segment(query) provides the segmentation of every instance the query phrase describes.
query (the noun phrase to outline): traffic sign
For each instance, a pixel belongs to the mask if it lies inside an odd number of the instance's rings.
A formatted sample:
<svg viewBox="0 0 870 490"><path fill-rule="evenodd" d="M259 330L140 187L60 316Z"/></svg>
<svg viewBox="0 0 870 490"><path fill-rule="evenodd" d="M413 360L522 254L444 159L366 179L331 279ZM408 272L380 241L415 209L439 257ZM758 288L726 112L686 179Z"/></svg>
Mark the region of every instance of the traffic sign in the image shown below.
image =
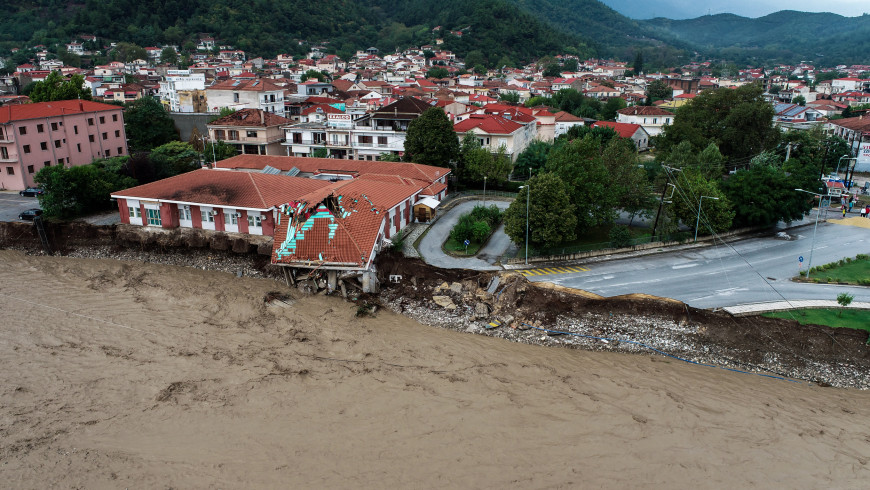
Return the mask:
<svg viewBox="0 0 870 490"><path fill-rule="evenodd" d="M464 242L464 243L467 247L470 243L470 240L466 239Z"/></svg>
<svg viewBox="0 0 870 490"><path fill-rule="evenodd" d="M799 262L801 262L801 264L804 260L803 256L799 256Z"/></svg>

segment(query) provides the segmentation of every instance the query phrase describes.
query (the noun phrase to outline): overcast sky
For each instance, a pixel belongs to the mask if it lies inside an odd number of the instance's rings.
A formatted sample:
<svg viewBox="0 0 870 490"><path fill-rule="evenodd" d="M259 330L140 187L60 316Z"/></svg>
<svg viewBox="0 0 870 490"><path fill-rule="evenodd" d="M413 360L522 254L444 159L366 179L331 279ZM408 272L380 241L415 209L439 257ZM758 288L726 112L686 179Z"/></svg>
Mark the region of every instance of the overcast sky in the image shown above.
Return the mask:
<svg viewBox="0 0 870 490"><path fill-rule="evenodd" d="M831 12L850 17L859 16L866 12L870 14L870 0L792 0L788 2L768 0L709 0L701 3L696 0L601 0L602 2L626 16L637 19L646 19L656 17L664 17L674 19L695 18L706 14L731 13L746 17L759 17L782 10L792 10L812 12Z"/></svg>

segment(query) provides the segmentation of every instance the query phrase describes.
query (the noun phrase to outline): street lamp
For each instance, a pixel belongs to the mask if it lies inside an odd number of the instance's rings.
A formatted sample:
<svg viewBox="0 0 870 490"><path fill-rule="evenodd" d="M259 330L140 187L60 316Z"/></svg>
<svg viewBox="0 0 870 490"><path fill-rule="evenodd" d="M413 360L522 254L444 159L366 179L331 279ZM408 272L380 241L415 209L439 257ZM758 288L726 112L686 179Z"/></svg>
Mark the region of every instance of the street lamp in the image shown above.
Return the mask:
<svg viewBox="0 0 870 490"><path fill-rule="evenodd" d="M483 203L485 207L486 205L486 184L487 176L484 176L483 195Z"/></svg>
<svg viewBox="0 0 870 490"><path fill-rule="evenodd" d="M846 158L850 160L854 158L855 157L850 157L850 155L849 154L845 154L838 159L838 163L837 168L835 173L838 179L839 177L839 168L841 163L844 158ZM847 168L848 170L848 165Z"/></svg>
<svg viewBox="0 0 870 490"><path fill-rule="evenodd" d="M697 242L697 237L698 233L699 223L701 211L701 205L704 198L712 199L715 200L719 200L719 198L718 197L706 196L701 196L699 200L698 216L696 222L696 228L694 242Z"/></svg>
<svg viewBox="0 0 870 490"><path fill-rule="evenodd" d="M820 201L818 207L816 221L815 221L813 237L811 246L811 250L809 258L807 272L806 276L809 280L815 240L817 227L819 218L821 211L823 195L818 193L816 193L801 189L794 189L797 191L806 193L814 195L819 197Z"/></svg>
<svg viewBox="0 0 870 490"><path fill-rule="evenodd" d="M519 187L519 189L527 189L527 194L526 225L525 252L525 265L528 265L528 255L529 233L529 206L530 186L528 183L527 185Z"/></svg>

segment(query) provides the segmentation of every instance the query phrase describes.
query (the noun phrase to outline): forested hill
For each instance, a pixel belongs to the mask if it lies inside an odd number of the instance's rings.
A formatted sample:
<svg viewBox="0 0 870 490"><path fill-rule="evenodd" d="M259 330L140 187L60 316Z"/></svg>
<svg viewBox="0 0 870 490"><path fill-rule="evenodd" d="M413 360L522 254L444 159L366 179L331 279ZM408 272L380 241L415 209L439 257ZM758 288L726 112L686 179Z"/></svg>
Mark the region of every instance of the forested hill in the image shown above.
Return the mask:
<svg viewBox="0 0 870 490"><path fill-rule="evenodd" d="M488 65L525 62L544 55L572 53L582 56L615 56L631 60L638 49L645 49L646 60L669 57L663 64L672 63L685 53L650 39L651 31L594 0L320 0L313 2L306 0L5 0L9 14L0 19L0 48L24 45L66 43L79 34L94 34L103 39L129 42L142 46L169 44L184 45L186 41L195 41L198 33L209 33L222 41L255 55L272 56L278 53L303 54L310 48L299 40L314 42L329 41L331 50L345 58L359 49L375 46L384 51L432 43L436 37L445 39L444 47L464 56L472 51L479 51ZM461 36L451 35L449 31L462 32Z"/></svg>
<svg viewBox="0 0 870 490"><path fill-rule="evenodd" d="M8 47L13 42L49 45L68 42L79 33L93 34L105 39L130 42L143 46L167 43L182 45L187 41L195 41L198 33L209 33L222 41L256 55L273 56L278 53L304 54L308 48L298 40L315 42L328 41L335 52L347 56L359 49L375 46L386 51L434 42L435 37L443 37L447 47L461 56L472 50L481 50L492 65L505 56L518 64L539 56L586 48L590 43L573 34L567 34L502 0L317 0L181 0L6 0L12 14L0 18L0 43ZM451 36L443 31L461 29L462 36ZM440 33L432 31L437 26L444 27Z"/></svg>
<svg viewBox="0 0 870 490"><path fill-rule="evenodd" d="M685 20L672 20L661 18L638 22L664 36L670 35L696 46L713 56L739 61L778 60L792 62L811 60L817 63L866 63L870 54L870 15L865 14L859 17L846 17L829 13L811 13L791 11L782 11L754 19L728 14L706 16Z"/></svg>

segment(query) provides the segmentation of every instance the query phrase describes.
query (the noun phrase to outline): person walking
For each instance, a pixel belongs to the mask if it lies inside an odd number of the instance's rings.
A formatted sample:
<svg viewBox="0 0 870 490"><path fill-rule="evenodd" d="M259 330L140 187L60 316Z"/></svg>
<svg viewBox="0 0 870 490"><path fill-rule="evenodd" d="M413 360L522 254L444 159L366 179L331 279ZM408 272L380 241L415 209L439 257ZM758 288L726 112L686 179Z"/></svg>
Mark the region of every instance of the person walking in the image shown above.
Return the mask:
<svg viewBox="0 0 870 490"><path fill-rule="evenodd" d="M843 204L841 205L842 213L843 218L847 217L846 216L847 209L846 204Z"/></svg>
<svg viewBox="0 0 870 490"><path fill-rule="evenodd" d="M850 199L849 204L849 213L851 213L854 205L854 200L852 199Z"/></svg>
<svg viewBox="0 0 870 490"><path fill-rule="evenodd" d="M860 211L862 219L864 217L866 217L867 213L867 206L861 206Z"/></svg>

